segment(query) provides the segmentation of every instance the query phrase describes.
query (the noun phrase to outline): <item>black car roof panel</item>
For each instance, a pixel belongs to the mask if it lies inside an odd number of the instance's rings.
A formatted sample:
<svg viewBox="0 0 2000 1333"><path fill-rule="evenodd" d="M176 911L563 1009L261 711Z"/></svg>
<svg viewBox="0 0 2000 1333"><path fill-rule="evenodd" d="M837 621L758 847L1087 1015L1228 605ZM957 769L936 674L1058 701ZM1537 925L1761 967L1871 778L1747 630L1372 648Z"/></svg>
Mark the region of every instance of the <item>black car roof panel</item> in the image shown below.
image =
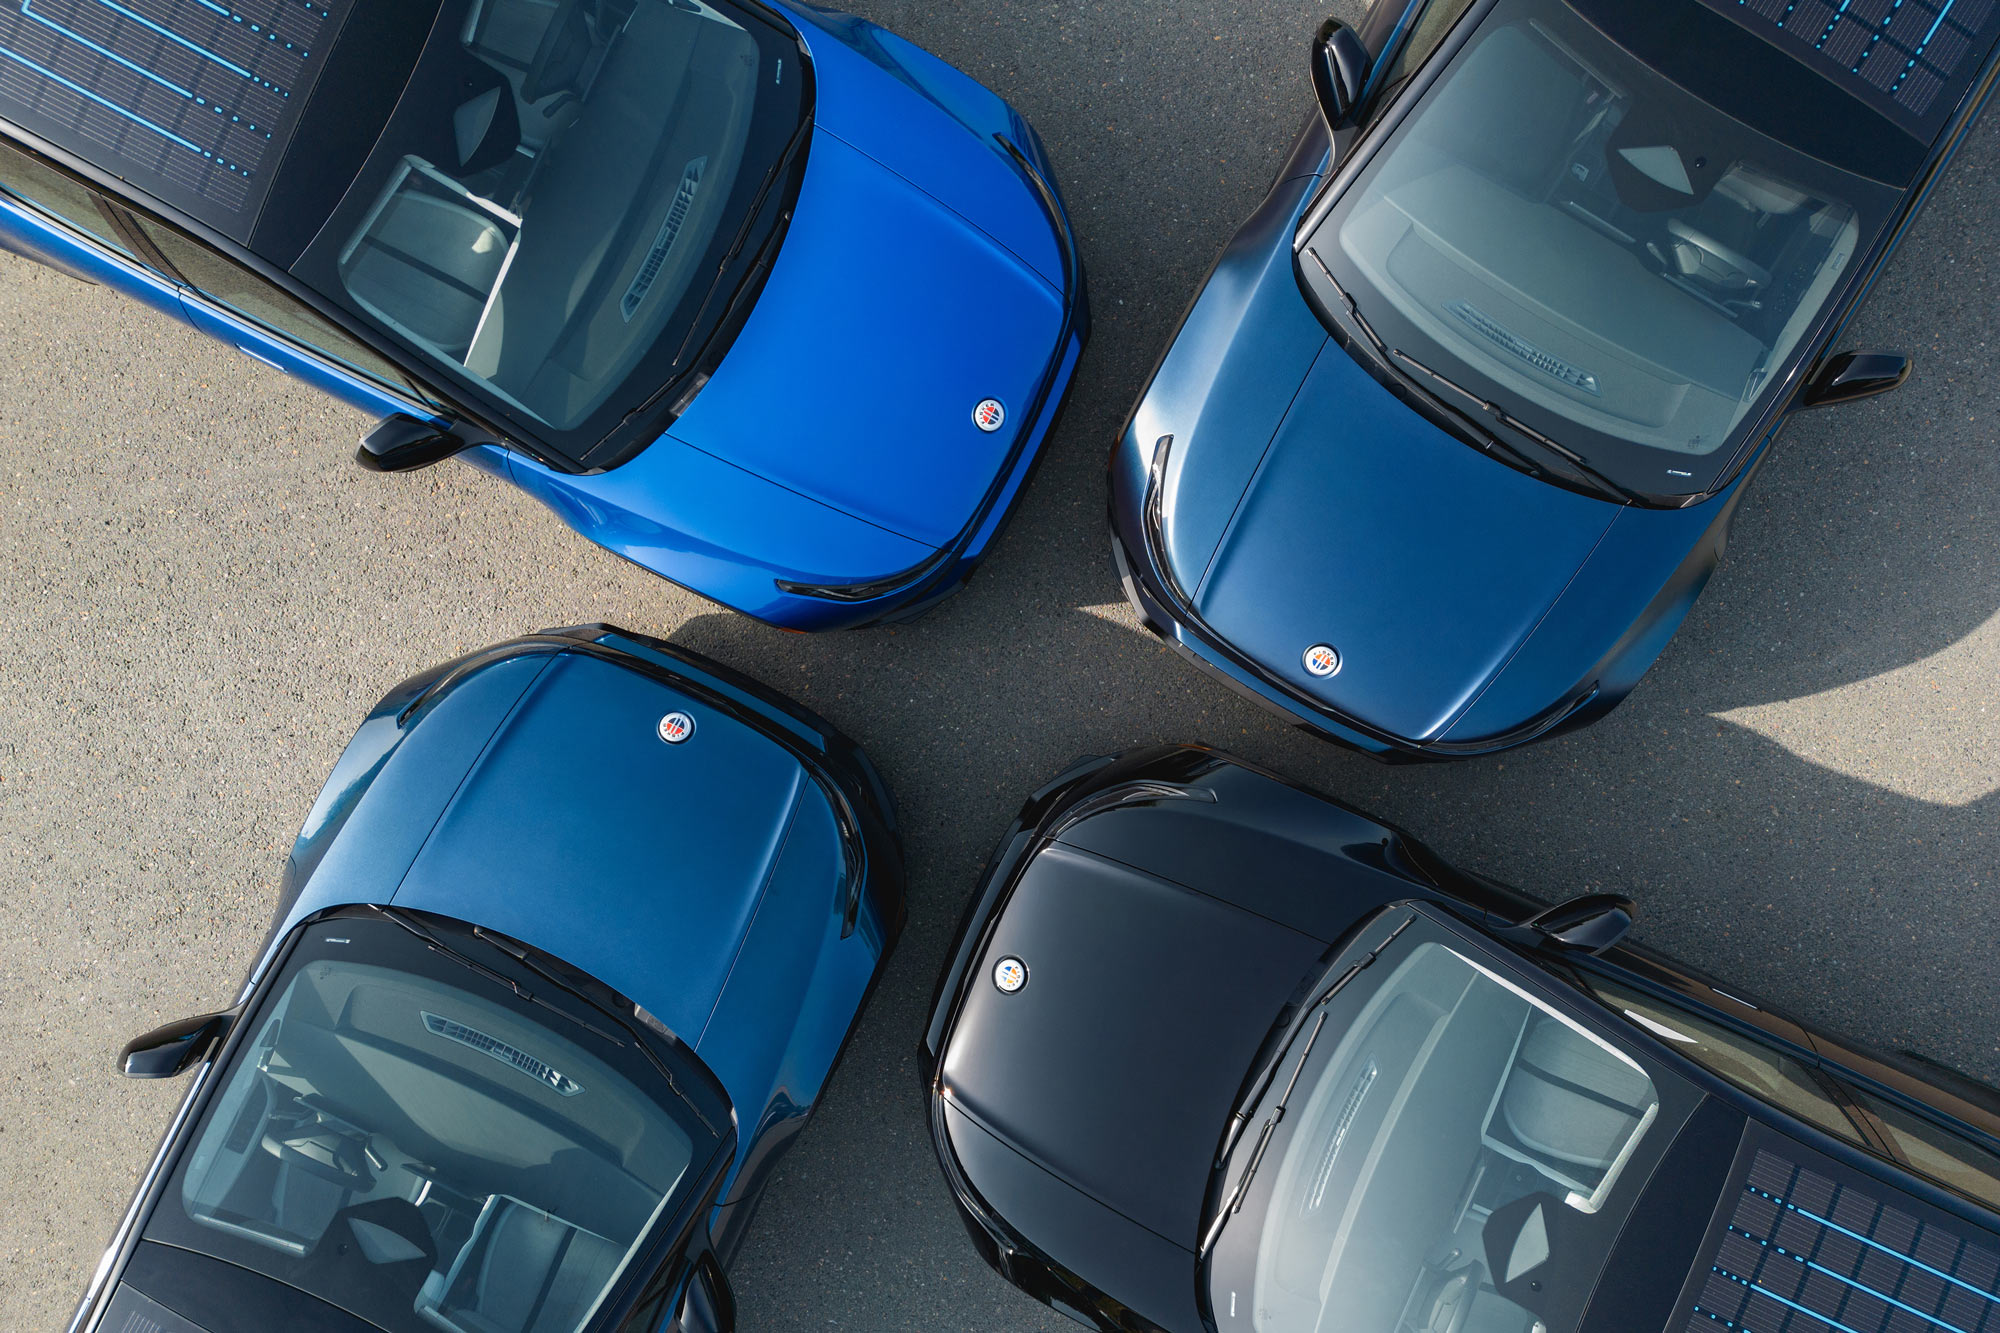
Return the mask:
<svg viewBox="0 0 2000 1333"><path fill-rule="evenodd" d="M305 102L354 0L0 0L0 115L241 241L247 238Z"/></svg>
<svg viewBox="0 0 2000 1333"><path fill-rule="evenodd" d="M2000 5L1996 0L1703 0L1711 8L1727 16L1922 138L1931 139L1965 90L1994 41Z"/></svg>
<svg viewBox="0 0 2000 1333"><path fill-rule="evenodd" d="M1849 1333L1900 1333L1905 1329L1941 1333L2000 1333L2000 1239L1902 1199L1860 1174L1804 1164L1815 1155L1791 1150L1776 1135L1755 1147L1739 1193L1724 1205L1728 1218L1695 1284L1695 1300L1680 1328L1708 1333L1724 1328L1769 1333L1845 1330Z"/></svg>

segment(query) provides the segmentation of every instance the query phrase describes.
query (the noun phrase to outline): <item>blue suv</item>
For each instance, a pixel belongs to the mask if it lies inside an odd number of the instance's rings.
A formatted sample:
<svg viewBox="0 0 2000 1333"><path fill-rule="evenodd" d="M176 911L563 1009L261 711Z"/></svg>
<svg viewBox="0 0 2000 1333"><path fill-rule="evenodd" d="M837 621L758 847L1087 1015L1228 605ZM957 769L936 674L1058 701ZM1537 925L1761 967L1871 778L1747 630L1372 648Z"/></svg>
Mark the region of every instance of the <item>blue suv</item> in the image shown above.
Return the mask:
<svg viewBox="0 0 2000 1333"><path fill-rule="evenodd" d="M288 861L272 930L233 1006L147 1032L125 1048L123 1072L146 1079L193 1073L186 1097L71 1322L71 1333L226 1333L244 1328L405 1333L730 1329L733 1303L725 1271L775 1169L808 1121L905 921L902 859L888 790L862 751L813 714L714 662L601 624L533 634L445 664L395 687L362 723L313 806Z"/></svg>
<svg viewBox="0 0 2000 1333"><path fill-rule="evenodd" d="M961 585L1011 509L1059 409L1084 343L1087 318L1075 244L1039 137L1002 99L924 52L862 20L754 0L31 0L0 12L0 245L139 298L382 419L358 454L365 467L402 471L455 455L534 494L582 534L635 563L746 613L792 629L831 629L919 611Z"/></svg>

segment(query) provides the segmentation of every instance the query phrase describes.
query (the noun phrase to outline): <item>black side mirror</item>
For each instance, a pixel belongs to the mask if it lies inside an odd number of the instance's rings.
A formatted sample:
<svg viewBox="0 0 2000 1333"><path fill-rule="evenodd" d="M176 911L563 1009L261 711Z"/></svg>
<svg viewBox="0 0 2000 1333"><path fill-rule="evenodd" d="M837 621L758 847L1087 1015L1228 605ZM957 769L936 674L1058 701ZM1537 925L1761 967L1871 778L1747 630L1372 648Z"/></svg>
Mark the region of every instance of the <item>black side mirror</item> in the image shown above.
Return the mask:
<svg viewBox="0 0 2000 1333"><path fill-rule="evenodd" d="M1885 352L1847 352L1828 358L1802 389L1798 401L1801 407L1811 408L1847 402L1890 391L1902 385L1910 375L1911 361L1901 354Z"/></svg>
<svg viewBox="0 0 2000 1333"><path fill-rule="evenodd" d="M712 1251L705 1250L696 1261L673 1326L676 1333L734 1333L736 1318L734 1297L728 1281Z"/></svg>
<svg viewBox="0 0 2000 1333"><path fill-rule="evenodd" d="M1574 898L1531 917L1518 928L1531 942L1595 954L1610 948L1623 938L1633 923L1636 907L1631 899L1616 894L1591 894Z"/></svg>
<svg viewBox="0 0 2000 1333"><path fill-rule="evenodd" d="M1336 19L1329 19L1320 29L1313 43L1312 74L1314 88L1329 127L1337 129L1345 125L1360 102L1372 61L1367 50L1353 30Z"/></svg>
<svg viewBox="0 0 2000 1333"><path fill-rule="evenodd" d="M430 466L465 449L471 443L444 427L399 413L385 418L360 441L355 460L366 469L382 472L398 472Z"/></svg>
<svg viewBox="0 0 2000 1333"><path fill-rule="evenodd" d="M214 1049L238 1017L238 1011L232 1010L180 1020L155 1029L129 1042L120 1055L120 1069L125 1076L133 1078L161 1078L177 1076L201 1061Z"/></svg>

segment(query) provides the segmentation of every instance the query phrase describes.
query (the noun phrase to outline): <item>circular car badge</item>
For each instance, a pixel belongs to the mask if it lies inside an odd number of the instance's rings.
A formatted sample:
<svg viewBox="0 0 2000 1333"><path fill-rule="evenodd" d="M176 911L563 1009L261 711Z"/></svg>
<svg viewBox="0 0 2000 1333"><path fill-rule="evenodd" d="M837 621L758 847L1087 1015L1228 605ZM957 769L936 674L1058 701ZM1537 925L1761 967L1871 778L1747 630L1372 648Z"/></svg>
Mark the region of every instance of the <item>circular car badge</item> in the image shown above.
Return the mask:
<svg viewBox="0 0 2000 1333"><path fill-rule="evenodd" d="M1326 678L1337 674L1341 668L1342 660L1339 654L1331 645L1317 644L1307 649L1303 656L1303 664L1308 673L1315 677Z"/></svg>
<svg viewBox="0 0 2000 1333"><path fill-rule="evenodd" d="M1027 978L1027 969L1024 963L1016 957L1009 956L999 961L994 968L993 979L995 985L1002 993L1011 994L1017 993L1025 986Z"/></svg>
<svg viewBox="0 0 2000 1333"><path fill-rule="evenodd" d="M660 739L669 744L680 744L691 737L695 729L695 722L687 712L675 711L664 716L660 719L657 730Z"/></svg>
<svg viewBox="0 0 2000 1333"><path fill-rule="evenodd" d="M994 398L988 398L981 401L973 411L973 420L980 430L989 433L999 430L1006 420L1006 412L1003 404Z"/></svg>

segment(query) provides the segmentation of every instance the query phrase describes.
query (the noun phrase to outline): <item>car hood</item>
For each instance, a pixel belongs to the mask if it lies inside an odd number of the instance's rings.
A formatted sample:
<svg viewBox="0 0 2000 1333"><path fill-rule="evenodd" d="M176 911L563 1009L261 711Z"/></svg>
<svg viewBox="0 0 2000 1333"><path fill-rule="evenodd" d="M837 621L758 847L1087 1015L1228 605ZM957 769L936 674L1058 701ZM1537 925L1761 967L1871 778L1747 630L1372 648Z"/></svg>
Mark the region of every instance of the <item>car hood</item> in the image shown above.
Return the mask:
<svg viewBox="0 0 2000 1333"><path fill-rule="evenodd" d="M390 902L486 926L555 955L627 995L697 1049L763 896L797 805L824 799L797 759L775 742L723 712L645 675L580 653L552 656L490 736L416 850ZM670 709L694 718L694 736L682 744L663 744L656 729ZM364 805L341 832L340 842L371 838ZM839 867L827 866L829 892Z"/></svg>
<svg viewBox="0 0 2000 1333"><path fill-rule="evenodd" d="M1435 739L1488 686L1556 602L1620 511L1620 507L1546 483L1483 455L1421 418L1329 341L1309 369L1194 591L1195 609L1216 633L1285 682L1357 721L1406 740ZM1341 657L1337 674L1321 679L1306 672L1302 655L1315 644L1330 644ZM1204 485L1198 452L1177 477L1177 492ZM1187 568L1189 553L1175 552L1175 564Z"/></svg>
<svg viewBox="0 0 2000 1333"><path fill-rule="evenodd" d="M1040 1167L1119 1214L1184 1249L1194 1250L1210 1169L1239 1087L1275 1017L1325 948L1323 942L1190 889L1059 843L1040 854L1014 887L984 956L973 964L939 1075L947 1103ZM1025 963L1028 982L1015 994L1002 994L991 980L995 965L1009 955Z"/></svg>
<svg viewBox="0 0 2000 1333"><path fill-rule="evenodd" d="M1032 160L1051 185L1055 179L1034 130L1014 108L976 80L900 36L866 20L820 8L788 7L815 67L814 122L943 203L1035 268L1053 285L1066 281L1062 247L1038 194L1028 188L998 140L1003 138Z"/></svg>
<svg viewBox="0 0 2000 1333"><path fill-rule="evenodd" d="M973 517L1032 419L1035 397L1064 327L1060 293L1023 261L921 188L823 128L813 134L795 212L766 284L727 356L670 433L674 439L864 521L933 548L949 545ZM975 424L974 409L988 397L1003 404L1007 420L990 434Z"/></svg>

